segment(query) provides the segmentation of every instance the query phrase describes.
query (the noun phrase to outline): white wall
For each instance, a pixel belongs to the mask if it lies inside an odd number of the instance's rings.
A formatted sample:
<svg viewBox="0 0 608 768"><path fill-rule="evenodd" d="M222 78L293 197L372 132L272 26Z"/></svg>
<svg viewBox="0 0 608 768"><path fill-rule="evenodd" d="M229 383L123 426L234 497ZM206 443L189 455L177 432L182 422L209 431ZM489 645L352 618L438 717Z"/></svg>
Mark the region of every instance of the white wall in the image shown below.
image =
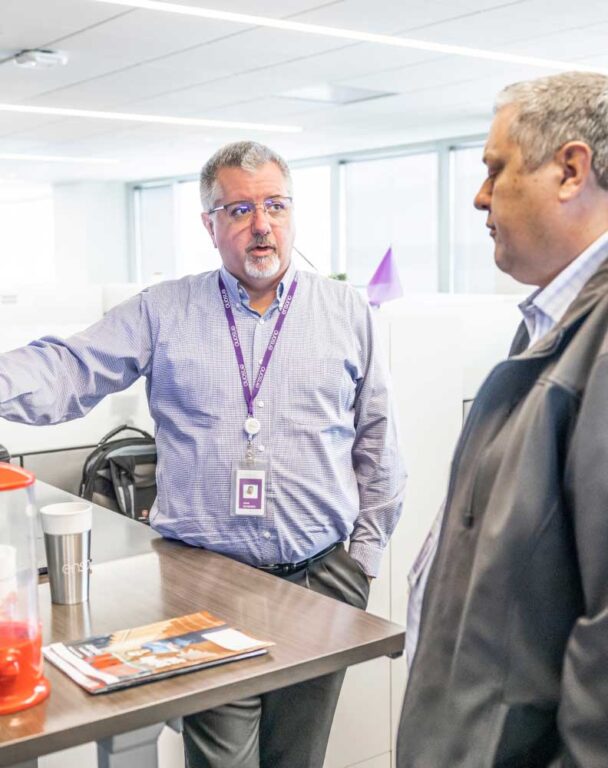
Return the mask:
<svg viewBox="0 0 608 768"><path fill-rule="evenodd" d="M55 221L55 242L56 280L59 285L98 284L113 282L126 282L133 277L129 259L128 234L128 201L126 184L118 182L83 182L54 185L53 190Z"/></svg>
<svg viewBox="0 0 608 768"><path fill-rule="evenodd" d="M144 188L136 191L137 208L138 214L136 224L138 228L137 243L137 278L149 283L157 279L170 279L176 276L177 256L176 244L178 240L176 209L176 184ZM192 222L198 222L195 217Z"/></svg>
<svg viewBox="0 0 608 768"><path fill-rule="evenodd" d="M54 245L54 223L52 185L43 183L8 182L4 179L0 185L0 291L4 292L22 283L35 281L45 283L55 280Z"/></svg>

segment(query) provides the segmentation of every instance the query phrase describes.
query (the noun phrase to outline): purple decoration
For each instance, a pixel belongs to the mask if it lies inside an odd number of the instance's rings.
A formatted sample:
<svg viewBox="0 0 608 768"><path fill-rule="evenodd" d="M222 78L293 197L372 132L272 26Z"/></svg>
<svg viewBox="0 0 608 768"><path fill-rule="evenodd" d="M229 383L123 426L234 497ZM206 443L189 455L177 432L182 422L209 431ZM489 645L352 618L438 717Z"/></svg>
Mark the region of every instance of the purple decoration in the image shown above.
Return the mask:
<svg viewBox="0 0 608 768"><path fill-rule="evenodd" d="M389 247L376 270L367 287L369 301L372 306L379 306L383 303L403 296L403 291L396 266L392 253L392 247Z"/></svg>

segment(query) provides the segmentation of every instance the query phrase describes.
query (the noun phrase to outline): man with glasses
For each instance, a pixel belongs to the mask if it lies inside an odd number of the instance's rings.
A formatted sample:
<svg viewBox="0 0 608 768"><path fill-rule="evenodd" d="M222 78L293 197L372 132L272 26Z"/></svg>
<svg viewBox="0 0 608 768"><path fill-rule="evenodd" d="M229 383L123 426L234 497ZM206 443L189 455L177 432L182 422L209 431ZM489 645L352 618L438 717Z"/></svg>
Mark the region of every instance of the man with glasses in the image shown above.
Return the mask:
<svg viewBox="0 0 608 768"><path fill-rule="evenodd" d="M260 517L233 516L224 531L220 550L289 580L362 608L366 607L370 579L378 574L380 557L397 520L404 481L386 383L367 305L351 287L308 273L297 272L291 260L295 233L290 172L283 159L269 149L249 141L223 147L204 167L201 174L202 220L224 263L219 275L224 307L218 306L217 273L207 277L220 337L215 358L223 373L222 385L233 415L233 472L241 483L248 477L247 461L259 469L264 484L271 476L272 490L262 484L255 500L246 492L234 502L239 512L268 503ZM343 671L185 719L185 744L189 766L292 768L321 766L343 676ZM249 386L237 374L244 364ZM228 405L218 402L218 418ZM341 544L350 535L349 553Z"/></svg>
<svg viewBox="0 0 608 768"><path fill-rule="evenodd" d="M220 149L206 164L201 173L202 219L224 264L219 270L157 284L108 312L99 323L65 341L51 336L0 357L0 416L30 423L53 423L83 415L108 393L124 389L142 375L146 377L150 410L156 424L158 496L150 515L151 525L165 536L219 552L336 599L365 609L371 579L378 574L382 554L399 516L405 479L387 381L368 305L351 286L296 269L291 259L295 233L290 173L285 161L270 149L254 142L239 142ZM321 768L344 672L339 672L186 718L184 739L188 768Z"/></svg>

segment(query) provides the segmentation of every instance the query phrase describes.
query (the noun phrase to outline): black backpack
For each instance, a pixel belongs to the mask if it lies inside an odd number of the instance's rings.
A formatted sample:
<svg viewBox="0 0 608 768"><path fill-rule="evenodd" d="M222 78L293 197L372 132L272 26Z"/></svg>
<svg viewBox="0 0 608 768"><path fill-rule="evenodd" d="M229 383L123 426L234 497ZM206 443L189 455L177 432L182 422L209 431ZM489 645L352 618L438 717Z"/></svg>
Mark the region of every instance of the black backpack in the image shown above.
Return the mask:
<svg viewBox="0 0 608 768"><path fill-rule="evenodd" d="M148 522L149 513L156 496L156 471L157 453L154 439L148 432L127 425L123 425L114 429L102 438L95 449L87 458L84 465L80 487L80 496L93 502L143 522ZM137 432L138 436L125 437L113 440L114 436L126 430Z"/></svg>

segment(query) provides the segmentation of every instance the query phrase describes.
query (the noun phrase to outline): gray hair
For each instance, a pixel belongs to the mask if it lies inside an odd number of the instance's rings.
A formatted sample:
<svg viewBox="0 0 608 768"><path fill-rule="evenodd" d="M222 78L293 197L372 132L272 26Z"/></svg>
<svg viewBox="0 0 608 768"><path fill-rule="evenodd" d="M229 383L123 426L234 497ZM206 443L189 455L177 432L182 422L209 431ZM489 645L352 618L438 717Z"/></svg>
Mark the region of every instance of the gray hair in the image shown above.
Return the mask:
<svg viewBox="0 0 608 768"><path fill-rule="evenodd" d="M509 85L498 94L495 104L495 113L511 104L517 109L510 127L510 138L519 145L527 170L535 170L551 159L556 151L568 141L584 141L592 149L592 167L600 187L608 190L608 77L600 74L583 72L567 72Z"/></svg>
<svg viewBox="0 0 608 768"><path fill-rule="evenodd" d="M217 176L222 167L234 167L253 172L266 163L273 162L279 167L285 179L290 195L292 188L292 181L288 165L282 157L265 145L252 141L242 141L228 144L221 148L206 162L201 171L200 180L200 192L202 204L205 210L211 209L220 197L217 184Z"/></svg>

